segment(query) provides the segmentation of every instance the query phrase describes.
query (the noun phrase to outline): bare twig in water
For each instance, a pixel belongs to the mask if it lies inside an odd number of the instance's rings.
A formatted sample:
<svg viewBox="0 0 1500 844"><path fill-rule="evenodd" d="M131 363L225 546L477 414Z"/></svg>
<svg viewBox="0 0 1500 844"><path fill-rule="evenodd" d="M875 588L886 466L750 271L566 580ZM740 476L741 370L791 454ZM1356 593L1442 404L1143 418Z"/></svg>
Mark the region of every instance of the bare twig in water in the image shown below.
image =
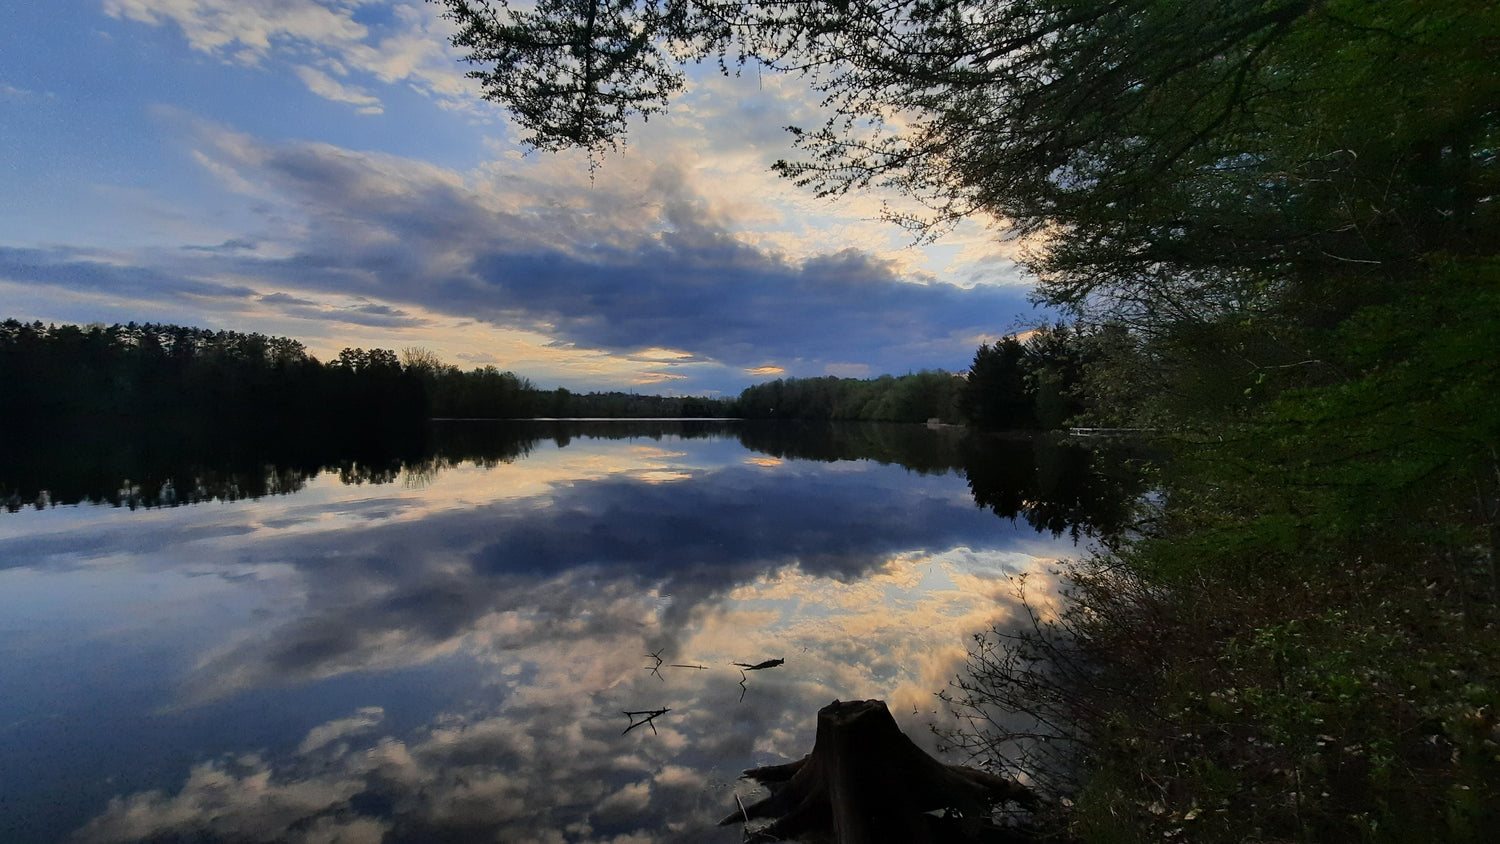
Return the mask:
<svg viewBox="0 0 1500 844"><path fill-rule="evenodd" d="M767 660L756 664L741 663L737 662L731 664L746 670L760 670L780 666L784 664L785 660L781 658Z"/></svg>
<svg viewBox="0 0 1500 844"><path fill-rule="evenodd" d="M654 665L645 667L660 680L664 682L664 678L660 673L659 669L664 662L663 658L659 655L664 648L660 648L656 651L651 653L645 654L646 657L654 659L655 661Z"/></svg>
<svg viewBox="0 0 1500 844"><path fill-rule="evenodd" d="M642 725L649 725L655 735L657 732L653 722L656 718L670 711L669 707L655 710L623 711L632 722L621 735L627 734L632 730ZM643 716L639 722L635 720L637 716Z"/></svg>
<svg viewBox="0 0 1500 844"><path fill-rule="evenodd" d="M683 668L687 668L699 670L707 670L709 666L693 664L670 664L669 667Z"/></svg>

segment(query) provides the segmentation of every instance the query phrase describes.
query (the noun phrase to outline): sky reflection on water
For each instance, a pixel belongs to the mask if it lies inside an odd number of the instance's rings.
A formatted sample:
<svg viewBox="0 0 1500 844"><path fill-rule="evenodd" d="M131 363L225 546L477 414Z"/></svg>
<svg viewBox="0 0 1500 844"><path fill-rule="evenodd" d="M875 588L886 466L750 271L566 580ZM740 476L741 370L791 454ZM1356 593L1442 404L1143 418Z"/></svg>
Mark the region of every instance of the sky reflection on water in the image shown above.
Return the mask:
<svg viewBox="0 0 1500 844"><path fill-rule="evenodd" d="M0 516L0 665L10 689L0 708L0 839L130 841L148 838L266 840L739 841L739 830L712 828L752 787L736 779L743 768L798 758L811 748L815 711L833 699L884 698L907 733L924 743L929 723L943 719L933 695L960 671L969 635L1006 620L1014 608L1012 574L1028 573L1031 594L1045 593L1050 563L1076 546L978 509L962 474L922 474L870 461L813 462L748 451L735 438L546 440L516 462L407 473L390 484L346 485L326 474L308 480L296 495L152 511L70 506ZM672 710L628 735L624 710ZM785 658L781 667L744 674L730 663Z"/></svg>

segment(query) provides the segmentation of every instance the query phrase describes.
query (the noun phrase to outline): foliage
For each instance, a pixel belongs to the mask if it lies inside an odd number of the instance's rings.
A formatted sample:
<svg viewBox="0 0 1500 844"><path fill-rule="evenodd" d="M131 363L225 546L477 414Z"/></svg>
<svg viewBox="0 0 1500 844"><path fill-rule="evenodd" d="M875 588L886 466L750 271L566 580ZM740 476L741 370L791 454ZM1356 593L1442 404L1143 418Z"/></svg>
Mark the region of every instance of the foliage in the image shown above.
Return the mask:
<svg viewBox="0 0 1500 844"><path fill-rule="evenodd" d="M729 414L731 403L714 399L539 390L528 380L490 366L463 372L426 351L346 348L325 365L309 354L300 342L288 338L158 324L99 326L47 325L9 320L0 325L0 392L8 400L0 428L12 444L47 438L78 438L104 425L137 429L139 442L168 437L256 442L294 431L305 437L338 436L353 445L370 438L407 438L430 417L496 418L565 417L721 417Z"/></svg>
<svg viewBox="0 0 1500 844"><path fill-rule="evenodd" d="M1433 549L1491 543L1500 491L1494 448L1500 440L1500 369L1493 364L1493 340L1500 332L1500 298L1492 281L1500 274L1500 261L1439 261L1423 275L1422 292L1395 304L1362 308L1343 324L1309 338L1317 363L1245 379L1240 413L1207 432L1181 438L1173 476L1175 528L1160 557L1163 575L1213 568L1264 573L1261 552L1320 552L1337 561L1370 544L1407 548L1416 557Z"/></svg>
<svg viewBox="0 0 1500 844"><path fill-rule="evenodd" d="M1004 774L1024 773L1059 798L1044 815L1057 830L1085 841L1482 841L1500 818L1500 734L1495 715L1500 702L1500 648L1494 603L1464 606L1455 591L1455 569L1443 562L1413 567L1408 559L1362 560L1356 567L1236 584L1209 575L1163 591L1118 557L1104 556L1068 568L1069 602L1059 616L1034 599L1031 624L976 636L967 672L943 697L972 727L947 737Z"/></svg>
<svg viewBox="0 0 1500 844"><path fill-rule="evenodd" d="M1082 330L1059 324L1029 331L1024 340L1009 336L994 344L983 343L977 351L959 398L959 406L968 425L991 430L1058 430L1083 421L1097 421L1109 413L1104 408L1119 412L1126 404L1111 379L1092 377L1111 358L1116 372L1124 367L1125 355L1132 351L1125 328L1113 324Z"/></svg>
<svg viewBox="0 0 1500 844"><path fill-rule="evenodd" d="M1136 520L1133 540L1073 568L1070 609L1021 633L1000 630L977 640L970 670L948 697L985 730L955 740L1049 781L1073 805L1055 820L1086 840L1155 840L1182 835L1196 841L1283 840L1485 840L1500 804L1500 588L1494 556L1500 511L1500 373L1491 351L1500 328L1495 260L1435 260L1421 272L1418 295L1359 309L1341 324L1300 336L1317 364L1249 373L1235 412L1211 428L1205 422L1168 440L1178 453L1163 469L1160 497Z"/></svg>
<svg viewBox="0 0 1500 844"><path fill-rule="evenodd" d="M963 383L959 377L943 371L925 371L901 376L885 375L875 379L862 379L829 377L780 379L746 388L738 398L738 414L748 419L852 420L899 422L924 422L935 418L947 422L957 422L959 393Z"/></svg>
<svg viewBox="0 0 1500 844"><path fill-rule="evenodd" d="M977 351L967 377L960 405L969 423L980 428L1008 430L1028 429L1036 426L1035 410L1027 382L1024 346L1014 338L1007 337L993 345L982 344Z"/></svg>
<svg viewBox="0 0 1500 844"><path fill-rule="evenodd" d="M670 96L682 88L684 79L672 54L672 42L693 38L683 14L685 5L654 0L544 0L515 9L502 2L503 13L484 1L450 0L447 15L459 26L452 43L468 52L468 61L478 66L468 75L480 82L486 96L506 102L538 148L551 149L579 146L592 149L610 143L624 131L631 115L648 116L663 110Z"/></svg>

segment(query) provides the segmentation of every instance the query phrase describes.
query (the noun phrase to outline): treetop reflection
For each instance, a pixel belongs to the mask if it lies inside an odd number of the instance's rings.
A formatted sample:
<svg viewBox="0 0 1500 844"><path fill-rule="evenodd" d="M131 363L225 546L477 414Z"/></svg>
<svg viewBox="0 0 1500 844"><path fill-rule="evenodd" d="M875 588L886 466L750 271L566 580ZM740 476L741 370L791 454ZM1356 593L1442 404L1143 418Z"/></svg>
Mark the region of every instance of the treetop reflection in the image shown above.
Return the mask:
<svg viewBox="0 0 1500 844"><path fill-rule="evenodd" d="M1021 519L1039 531L1079 536L1115 532L1126 526L1132 505L1144 488L1141 455L1126 447L1076 444L1048 437L1002 437L959 429L873 423L782 423L666 420L593 422L548 420L531 422L435 422L423 437L348 441L281 439L264 435L255 441L158 439L132 432L129 442L97 442L80 449L75 442L0 446L0 500L9 511L82 503L134 508L168 507L296 493L311 479L332 472L343 484L430 483L445 471L467 464L490 468L524 459L548 440L563 449L575 439L735 439L747 449L775 458L827 461L866 460L899 465L918 474L958 472L967 478L976 503L1007 519ZM107 441L108 431L89 435Z"/></svg>

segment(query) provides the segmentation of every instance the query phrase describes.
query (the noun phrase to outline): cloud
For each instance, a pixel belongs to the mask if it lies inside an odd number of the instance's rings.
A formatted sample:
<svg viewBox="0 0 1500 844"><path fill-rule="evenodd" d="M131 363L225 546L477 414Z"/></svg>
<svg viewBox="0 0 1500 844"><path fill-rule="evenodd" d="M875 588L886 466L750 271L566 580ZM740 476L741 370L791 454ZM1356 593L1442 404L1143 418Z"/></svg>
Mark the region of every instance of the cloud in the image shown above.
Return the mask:
<svg viewBox="0 0 1500 844"><path fill-rule="evenodd" d="M258 245L256 241L245 238L230 238L214 246L192 245L183 246L183 250L212 253L232 253L244 251L254 251Z"/></svg>
<svg viewBox="0 0 1500 844"><path fill-rule="evenodd" d="M890 262L851 248L798 260L745 243L725 227L695 212L707 204L670 161L657 163L647 175L646 194L638 183L572 184L521 170L475 178L416 161L316 144L268 146L236 133L208 132L206 154L247 182L275 191L278 201L304 218L305 230L286 259L238 262L236 273L273 279L280 286L360 294L421 307L433 313L471 316L504 327L545 331L561 342L626 355L660 347L755 371L769 359L792 374L820 374L827 365L867 366L869 372L962 366L972 354L971 338L1009 325L1027 305L1020 289L966 287L902 277Z"/></svg>
<svg viewBox="0 0 1500 844"><path fill-rule="evenodd" d="M341 83L319 70L305 65L294 67L295 72L312 93L329 100L356 105L360 114L381 114L384 110L378 98L356 88L352 88Z"/></svg>
<svg viewBox="0 0 1500 844"><path fill-rule="evenodd" d="M40 100L57 100L56 94L49 92L40 93L35 91L18 87L0 80L0 101L8 101L24 103Z"/></svg>
<svg viewBox="0 0 1500 844"><path fill-rule="evenodd" d="M300 754L306 754L338 740L367 731L379 725L384 717L383 707L361 707L352 717L334 720L314 728L310 731L296 751Z"/></svg>
<svg viewBox="0 0 1500 844"><path fill-rule="evenodd" d="M265 56L274 42L289 41L338 45L357 44L368 35L368 28L353 21L353 7L336 4L327 5L309 0L104 0L104 10L108 15L160 26L171 21L179 26L193 48L206 52L228 52L245 60Z"/></svg>
<svg viewBox="0 0 1500 844"><path fill-rule="evenodd" d="M636 383L643 384L654 384L675 381L684 381L688 380L688 376L683 374L657 371L658 372L646 372L641 375Z"/></svg>
<svg viewBox="0 0 1500 844"><path fill-rule="evenodd" d="M172 0L104 0L104 11L114 17L157 26L176 25L193 49L245 65L261 65L272 55L315 59L315 63L334 69L339 75L358 74L383 84L404 84L428 96L444 108L473 110L479 102L477 86L465 77L457 58L447 45L452 26L429 4L397 4L376 10L368 0ZM304 63L292 69L313 93L325 98L358 106L361 113L380 114L378 98L347 85Z"/></svg>
<svg viewBox="0 0 1500 844"><path fill-rule="evenodd" d="M122 21L180 32L188 47L254 74L294 77L313 94L372 114L411 107L410 89L463 117L435 120L432 133L482 133L493 159L463 171L402 157L317 143L272 143L159 106L162 127L187 135L188 156L232 196L234 228L201 238L218 246L185 246L177 256L141 251L110 256L117 266L156 274L133 295L146 304L178 299L214 324L280 333L291 327L321 353L349 344L372 345L377 334L352 328L406 330L389 344L432 344L438 325L477 320L488 332L553 342L553 354L525 353L531 369L491 352L487 358L536 378L587 388L670 383L673 391L737 391L749 375L816 376L833 366L873 373L966 366L977 337L1001 334L1030 308L1023 287L976 283L973 261L949 272L917 250L901 249L906 235L877 220L884 195L821 199L767 173L770 163L788 152L785 124L816 125L818 102L799 79L755 73L732 79L696 70L669 115L632 128L629 148L592 173L578 155L521 155L499 109L484 101L449 39L453 29L440 4L332 0L101 0L104 12ZM187 281L246 288L254 295L286 294L324 307L266 299L249 308L180 299ZM486 338L469 341L450 330L445 356L479 356ZM627 364L649 348L684 355L673 367ZM404 315L379 315L346 306L351 298L386 305ZM34 309L38 317L107 309L54 306ZM384 120L371 145L402 133ZM49 263L79 258L58 252Z"/></svg>
<svg viewBox="0 0 1500 844"><path fill-rule="evenodd" d="M405 312L400 310L386 305L372 304L360 305L354 309L360 313L368 315L378 316L401 317L407 316Z"/></svg>
<svg viewBox="0 0 1500 844"><path fill-rule="evenodd" d="M408 328L427 324L429 320L411 315L406 311L386 305L372 303L338 306L321 303L308 299L279 292L259 296L257 302L274 307L281 314L298 319L383 328Z"/></svg>
<svg viewBox="0 0 1500 844"><path fill-rule="evenodd" d="M275 305L300 306L314 306L317 304L311 300L295 297L285 293L280 292L260 296L259 301L263 303Z"/></svg>
<svg viewBox="0 0 1500 844"><path fill-rule="evenodd" d="M826 374L842 378L864 378L870 376L872 372L869 364L833 363L825 364L824 370Z"/></svg>
<svg viewBox="0 0 1500 844"><path fill-rule="evenodd" d="M136 297L151 301L171 301L213 299L236 301L248 300L258 294L254 289L241 285L206 280L165 267L154 267L134 256L139 263L132 263L129 258L67 247L49 248L13 248L0 246L0 279L28 284L62 287L72 291L91 291Z"/></svg>
<svg viewBox="0 0 1500 844"><path fill-rule="evenodd" d="M952 480L910 479L903 471L869 470L860 485L810 474L768 474L758 467L732 466L711 472L689 472L667 463L676 483L663 486L650 470L627 478L608 478L534 499L384 525L310 543L302 534L260 540L270 553L284 556L311 578L315 604L294 623L205 658L184 685L185 698L198 703L252 688L309 682L351 672L410 665L468 648L478 626L488 647L507 649L539 636L555 641L606 640L634 631L644 613L639 596L655 592L676 597L661 619L668 628L682 624L697 607L766 571L795 566L811 576L850 581L881 568L895 551L993 541L997 526L993 516L924 489L948 486ZM594 582L589 613L574 602L579 580ZM342 549L337 560L307 553L332 542ZM387 559L407 561L399 571L390 570Z"/></svg>

